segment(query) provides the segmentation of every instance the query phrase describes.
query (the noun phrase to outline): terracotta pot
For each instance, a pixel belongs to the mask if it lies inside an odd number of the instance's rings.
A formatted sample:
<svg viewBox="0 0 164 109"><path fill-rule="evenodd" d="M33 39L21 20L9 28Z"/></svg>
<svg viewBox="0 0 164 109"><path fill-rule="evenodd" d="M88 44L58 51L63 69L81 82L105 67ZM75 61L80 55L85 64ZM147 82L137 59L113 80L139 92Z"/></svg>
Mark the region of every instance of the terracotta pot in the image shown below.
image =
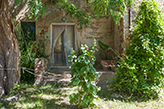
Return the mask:
<svg viewBox="0 0 164 109"><path fill-rule="evenodd" d="M101 60L101 64L103 68L103 70L110 70L110 62L111 64L110 60Z"/></svg>
<svg viewBox="0 0 164 109"><path fill-rule="evenodd" d="M101 60L101 64L103 68L103 70L110 70L114 72L115 72L115 68L117 67L117 63L116 60Z"/></svg>
<svg viewBox="0 0 164 109"><path fill-rule="evenodd" d="M117 66L117 64L116 60L111 60L110 67L111 67L111 71L115 72L117 70L115 70Z"/></svg>

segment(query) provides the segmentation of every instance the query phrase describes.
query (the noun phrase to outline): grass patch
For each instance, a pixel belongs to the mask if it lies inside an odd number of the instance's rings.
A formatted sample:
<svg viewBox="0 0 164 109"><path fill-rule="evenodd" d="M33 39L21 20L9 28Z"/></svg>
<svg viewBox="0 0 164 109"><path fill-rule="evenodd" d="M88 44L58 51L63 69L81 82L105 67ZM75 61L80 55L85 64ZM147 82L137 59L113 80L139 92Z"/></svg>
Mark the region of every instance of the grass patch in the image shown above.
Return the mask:
<svg viewBox="0 0 164 109"><path fill-rule="evenodd" d="M71 105L69 102L69 95L74 92L77 92L76 88L72 88L58 84L49 84L41 86L39 86L28 84L22 84L20 88L20 90L23 89L22 92L21 96L18 101L15 101L7 103L0 103L0 109L38 109L42 108L47 109L78 109L76 105ZM151 109L149 108L158 109L163 109L164 105L164 100L163 98L155 99L156 100L150 99L152 100L136 99L138 98L134 96L127 100L119 98L114 97L112 91L108 91L102 90L98 93L100 99L98 100L96 100L97 106L98 104L98 109L142 109L140 108L147 109Z"/></svg>
<svg viewBox="0 0 164 109"><path fill-rule="evenodd" d="M26 109L34 109L41 108L48 109L52 108L59 109L71 109L77 106L70 105L68 99L69 94L73 92L72 91L68 89L69 90L65 90L59 89L59 86L58 84L49 84L42 86L31 85L25 84L23 84L22 83L21 88L25 89L21 96L21 98L17 101L12 102L8 103L0 103L0 109L19 109L17 108ZM65 87L60 87L60 88L64 88Z"/></svg>
<svg viewBox="0 0 164 109"><path fill-rule="evenodd" d="M111 109L164 109L164 95L162 92L161 94L162 96L160 98L156 99L150 99L142 97L143 96L139 97L134 95L129 98L129 97L130 96L125 93L119 94L116 92L111 91L101 90L98 94L100 98L99 100L99 104L100 104L105 107L103 108L106 109L104 108ZM127 99L128 98L130 99Z"/></svg>

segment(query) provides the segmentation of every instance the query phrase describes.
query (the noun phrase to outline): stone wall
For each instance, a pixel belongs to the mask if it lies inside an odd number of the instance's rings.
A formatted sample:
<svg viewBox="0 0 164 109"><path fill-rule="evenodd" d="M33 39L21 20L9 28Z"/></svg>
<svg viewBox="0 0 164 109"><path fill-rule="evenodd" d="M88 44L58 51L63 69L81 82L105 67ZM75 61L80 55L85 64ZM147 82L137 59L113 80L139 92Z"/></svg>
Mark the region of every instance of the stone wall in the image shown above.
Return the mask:
<svg viewBox="0 0 164 109"><path fill-rule="evenodd" d="M76 25L75 24L75 48L76 52L79 48L79 45L82 44L86 44L89 46L90 46L94 43L93 42L94 37L97 41L100 40L106 44L119 51L121 42L124 41L122 40L123 32L123 25L121 21L120 23L121 25L119 26L114 23L110 17L101 17L97 19L92 21L92 26L90 26L87 28L80 29L80 27ZM76 20L72 19L68 16L66 16L67 21L66 22L62 22L61 18L64 16L65 16L65 12L59 9L59 7L55 6L56 5L48 2L45 3L46 9L46 14L41 18L39 18L37 23L36 24L36 37L37 41L41 39L46 41L46 48L45 52L51 57L51 29L50 25L53 23L74 23L76 24ZM82 10L84 10L85 4L84 0L78 3L82 3L80 5L76 3L76 5L77 5L81 6ZM110 57L114 56L112 52L111 51L108 55L112 56ZM98 55L97 60L99 64L99 62L100 58ZM99 54L99 52L96 53ZM51 59L50 57L49 59ZM120 40L121 38L121 41Z"/></svg>
<svg viewBox="0 0 164 109"><path fill-rule="evenodd" d="M94 43L93 42L94 37L97 41L100 40L109 46L110 46L115 50L119 52L122 52L123 50L121 44L123 43L124 39L124 21L122 18L119 25L115 24L111 18L107 16L108 17L101 17L95 20L92 20L92 26L90 26L87 28L80 29L80 27L76 25L76 20L69 17L69 16L70 15L66 16L67 21L66 22L62 22L61 18L65 16L65 12L62 10L52 2L45 2L46 12L43 17L40 17L36 23L36 39L38 43L40 39L44 41L46 46L45 52L48 56L49 54L49 60L51 60L51 24L54 23L75 23L75 50L78 51L79 45L82 44L86 44L89 46L90 46ZM75 6L77 6L81 8L81 10L88 11L89 8L85 6L85 0L71 0L69 1L74 2ZM101 57L98 55L100 52L101 51L99 47L98 46L99 52L95 53L97 54L97 64L96 64L99 68L100 64ZM113 52L109 52L109 54L108 54L111 58L114 56L115 56ZM31 21L34 21L34 19L30 20ZM30 21L27 19L25 20L28 21Z"/></svg>

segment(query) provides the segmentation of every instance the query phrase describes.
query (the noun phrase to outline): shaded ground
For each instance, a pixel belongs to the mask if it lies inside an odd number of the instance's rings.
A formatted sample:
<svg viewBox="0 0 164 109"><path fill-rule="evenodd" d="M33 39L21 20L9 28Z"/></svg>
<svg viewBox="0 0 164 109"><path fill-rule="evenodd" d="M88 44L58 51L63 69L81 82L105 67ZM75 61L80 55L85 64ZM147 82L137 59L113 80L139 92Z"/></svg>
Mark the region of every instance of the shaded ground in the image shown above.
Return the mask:
<svg viewBox="0 0 164 109"><path fill-rule="evenodd" d="M69 95L73 92L77 92L76 89L77 88L72 88L68 86L60 85L62 84L59 83L55 84L49 84L41 86L30 85L24 84L21 86L22 92L22 94L18 101L16 101L8 103L0 103L0 109L38 109L42 108L47 109L77 109L79 108L75 105L71 105L69 102ZM145 101L144 100L141 102L133 100L133 98L129 100L120 100L117 98L111 96L112 94L112 92L111 92L103 90L98 94L100 98L101 99L95 101L98 105L98 109L164 109L164 99L153 100Z"/></svg>
<svg viewBox="0 0 164 109"><path fill-rule="evenodd" d="M53 75L47 75L48 78L44 79L43 83L40 85L21 84L21 86L19 90L14 90L9 96L5 96L7 97L19 94L21 97L16 101L5 103L0 102L0 109L44 109L77 109L79 108L75 105L71 105L69 102L69 95L74 92L76 93L77 92L77 88L76 87L72 87L68 84L70 81L70 77L71 77L69 72L63 72L65 73L61 73ZM102 86L102 90L98 93L99 98L96 102L98 106L98 109L164 109L164 97L156 100L150 100L146 101L143 97L143 99L136 97L132 97L128 100L124 99L118 94L111 91L109 91L105 88L103 87L111 83L112 78L114 77L113 72L100 72L99 76L100 80L98 82L96 79L95 83L100 86ZM126 98L129 98L125 94L121 95Z"/></svg>
<svg viewBox="0 0 164 109"><path fill-rule="evenodd" d="M76 109L76 106L70 105L68 100L68 96L72 91L70 90L75 90L72 88L71 89L64 87L62 87L61 89L60 84L56 84L52 85L48 84L44 86L25 85L22 87L25 89L23 93L19 99L20 100L8 103L0 103L0 107L7 108L7 109L11 108L18 109L18 108L23 109L28 109L32 108L35 109L39 108L50 109L54 108L55 109Z"/></svg>

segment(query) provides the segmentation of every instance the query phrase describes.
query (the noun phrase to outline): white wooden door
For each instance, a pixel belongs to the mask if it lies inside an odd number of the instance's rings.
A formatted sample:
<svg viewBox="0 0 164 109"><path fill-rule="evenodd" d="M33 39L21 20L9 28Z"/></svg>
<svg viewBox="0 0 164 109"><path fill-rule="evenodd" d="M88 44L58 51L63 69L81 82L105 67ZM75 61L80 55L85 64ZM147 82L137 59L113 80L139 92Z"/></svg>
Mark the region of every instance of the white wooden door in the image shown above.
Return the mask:
<svg viewBox="0 0 164 109"><path fill-rule="evenodd" d="M70 53L71 48L74 48L74 25L52 25L52 51L51 49L52 53L52 66L71 66L69 65L72 63L68 62L68 56Z"/></svg>

